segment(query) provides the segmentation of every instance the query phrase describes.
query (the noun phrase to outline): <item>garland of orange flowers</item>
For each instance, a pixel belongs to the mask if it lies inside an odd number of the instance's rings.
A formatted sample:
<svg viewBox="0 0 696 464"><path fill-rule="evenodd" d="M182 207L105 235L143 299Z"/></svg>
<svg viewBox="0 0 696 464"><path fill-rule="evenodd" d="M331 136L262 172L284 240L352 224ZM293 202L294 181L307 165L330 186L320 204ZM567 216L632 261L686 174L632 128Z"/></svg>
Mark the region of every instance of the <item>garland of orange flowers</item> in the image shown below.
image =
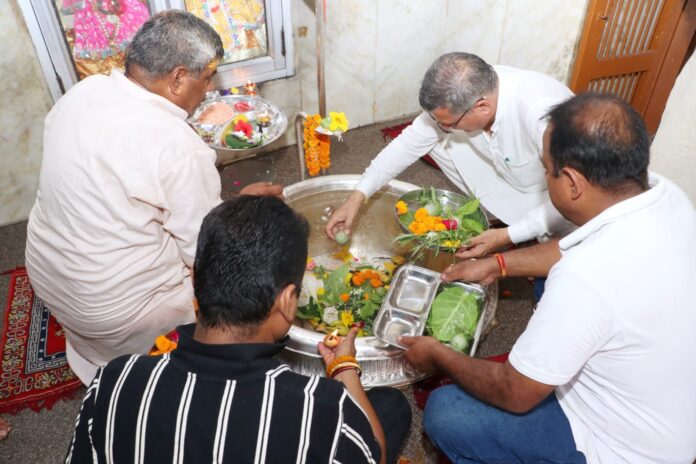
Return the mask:
<svg viewBox="0 0 696 464"><path fill-rule="evenodd" d="M305 160L307 169L310 176L317 176L321 170L327 170L330 166L330 149L331 141L330 136L318 133L314 130L321 124L322 119L319 113L306 118L304 122L304 141L303 145L305 152Z"/></svg>

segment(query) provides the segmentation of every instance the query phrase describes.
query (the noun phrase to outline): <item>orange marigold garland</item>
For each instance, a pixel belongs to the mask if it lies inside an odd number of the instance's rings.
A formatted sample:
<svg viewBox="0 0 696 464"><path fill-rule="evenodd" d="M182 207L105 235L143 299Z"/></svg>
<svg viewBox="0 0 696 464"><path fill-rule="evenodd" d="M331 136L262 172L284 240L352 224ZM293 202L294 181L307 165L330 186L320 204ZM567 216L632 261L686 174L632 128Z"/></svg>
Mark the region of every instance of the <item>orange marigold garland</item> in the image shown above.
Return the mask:
<svg viewBox="0 0 696 464"><path fill-rule="evenodd" d="M305 160L307 169L310 176L315 176L319 174L321 170L327 170L330 166L330 149L331 141L330 136L322 134L316 132L316 128L321 124L322 119L319 113L306 118L304 124L304 141L303 145L305 152Z"/></svg>

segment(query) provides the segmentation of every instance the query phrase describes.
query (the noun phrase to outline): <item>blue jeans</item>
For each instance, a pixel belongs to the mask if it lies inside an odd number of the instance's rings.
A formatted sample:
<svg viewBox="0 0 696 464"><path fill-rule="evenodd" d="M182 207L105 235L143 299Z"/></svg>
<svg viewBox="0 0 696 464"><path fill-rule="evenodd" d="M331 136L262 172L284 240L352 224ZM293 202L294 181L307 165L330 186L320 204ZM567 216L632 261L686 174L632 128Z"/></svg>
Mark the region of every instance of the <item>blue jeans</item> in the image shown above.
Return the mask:
<svg viewBox="0 0 696 464"><path fill-rule="evenodd" d="M534 295L535 303L538 303L543 295L545 288L546 278L535 278L534 281Z"/></svg>
<svg viewBox="0 0 696 464"><path fill-rule="evenodd" d="M423 425L426 432L435 445L456 464L479 462L496 464L501 463L586 463L584 455L576 449L569 423L553 393L527 414L512 414L481 402L471 396L455 385L447 385L434 390L428 399L424 412Z"/></svg>

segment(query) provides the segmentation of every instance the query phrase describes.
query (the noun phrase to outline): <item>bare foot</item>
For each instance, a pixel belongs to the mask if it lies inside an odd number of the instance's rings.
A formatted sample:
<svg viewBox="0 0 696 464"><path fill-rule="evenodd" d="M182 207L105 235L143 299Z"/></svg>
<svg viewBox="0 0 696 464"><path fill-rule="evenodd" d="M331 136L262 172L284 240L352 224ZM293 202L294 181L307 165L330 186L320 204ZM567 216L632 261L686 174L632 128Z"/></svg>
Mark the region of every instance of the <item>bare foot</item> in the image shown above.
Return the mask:
<svg viewBox="0 0 696 464"><path fill-rule="evenodd" d="M9 423L5 420L1 418L0 419L0 440L2 440L6 438L10 432L11 431L11 427Z"/></svg>

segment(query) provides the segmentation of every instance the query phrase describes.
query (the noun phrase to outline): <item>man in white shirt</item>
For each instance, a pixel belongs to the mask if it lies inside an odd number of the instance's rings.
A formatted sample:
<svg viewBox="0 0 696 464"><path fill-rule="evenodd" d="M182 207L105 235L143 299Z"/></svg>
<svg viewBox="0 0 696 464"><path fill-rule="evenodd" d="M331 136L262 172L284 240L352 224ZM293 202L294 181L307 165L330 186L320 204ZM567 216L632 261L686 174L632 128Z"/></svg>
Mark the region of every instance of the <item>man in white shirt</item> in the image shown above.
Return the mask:
<svg viewBox="0 0 696 464"><path fill-rule="evenodd" d="M371 162L351 196L332 216L326 227L326 232L332 239L339 229L349 234L362 202L426 153L430 153L446 176L465 193L477 196L488 211L511 227L489 231L480 239L474 249L460 251L460 257L480 256L511 240L516 243L564 230L568 225L549 203L541 161L542 137L547 124L545 117L550 108L571 97L572 93L566 86L552 78L536 72L504 66L491 66L476 55L465 53L449 53L438 58L425 73L419 96L423 113Z"/></svg>
<svg viewBox="0 0 696 464"><path fill-rule="evenodd" d="M83 80L62 97L46 118L43 161L37 198L29 219L25 262L34 289L65 329L69 365L81 380L88 385L99 367L121 354L146 352L158 335L195 319L191 273L198 233L203 217L220 202L221 184L215 165L215 154L185 122L203 99L223 53L222 43L216 32L205 22L186 12L170 10L150 18L134 37L126 54L126 75L114 70L110 76L96 75ZM255 185L244 193L280 193L280 186L265 188Z"/></svg>
<svg viewBox="0 0 696 464"><path fill-rule="evenodd" d="M427 337L404 337L407 359L421 371L442 371L457 383L434 391L424 411L424 428L435 443L455 462L489 462L692 463L696 457L696 396L693 392L696 364L683 360L696 350L696 314L691 290L696 287L696 212L683 191L667 179L648 172L649 138L640 115L623 100L609 95L581 94L551 111L543 157L550 197L558 211L579 227L559 242L562 257L550 271L545 291L537 310L504 364L469 358Z"/></svg>

